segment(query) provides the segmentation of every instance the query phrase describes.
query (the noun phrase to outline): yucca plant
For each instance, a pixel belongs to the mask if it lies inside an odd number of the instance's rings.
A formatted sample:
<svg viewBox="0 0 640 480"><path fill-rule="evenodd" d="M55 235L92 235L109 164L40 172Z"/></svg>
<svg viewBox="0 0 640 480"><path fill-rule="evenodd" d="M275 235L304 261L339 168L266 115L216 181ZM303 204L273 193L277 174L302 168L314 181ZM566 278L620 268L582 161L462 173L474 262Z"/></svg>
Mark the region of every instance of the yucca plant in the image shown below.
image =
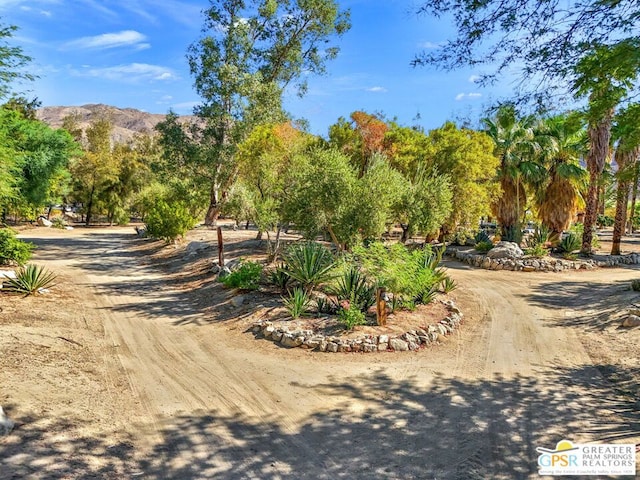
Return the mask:
<svg viewBox="0 0 640 480"><path fill-rule="evenodd" d="M376 287L370 283L366 276L356 267L352 266L342 274L339 278L336 286L331 289L331 293L336 296L339 301L346 300L350 300L352 306L356 307L365 313L375 302L375 291Z"/></svg>
<svg viewBox="0 0 640 480"><path fill-rule="evenodd" d="M456 289L457 288L457 284L451 277L447 276L440 283L441 288L444 293L449 293Z"/></svg>
<svg viewBox="0 0 640 480"><path fill-rule="evenodd" d="M425 248L424 257L424 267L435 270L440 263L442 259L443 255L445 251L445 247L433 249L429 246Z"/></svg>
<svg viewBox="0 0 640 480"><path fill-rule="evenodd" d="M306 242L302 243L295 243L290 246L284 255L284 260L289 272L290 277L296 281L308 292L318 285L329 280L332 276L331 272L335 265L335 260L332 254L327 248L316 242Z"/></svg>
<svg viewBox="0 0 640 480"><path fill-rule="evenodd" d="M432 302L436 297L438 293L438 290L436 286L432 286L432 287L426 290L420 294L419 299L420 303L427 305L428 304Z"/></svg>
<svg viewBox="0 0 640 480"><path fill-rule="evenodd" d="M482 230L481 230L476 233L474 240L476 245L484 242L491 243L491 239L486 231Z"/></svg>
<svg viewBox="0 0 640 480"><path fill-rule="evenodd" d="M35 265L27 265L16 271L16 278L10 278L6 279L6 283L3 289L29 295L38 293L42 289L49 288L55 284L56 275L48 271L43 267Z"/></svg>
<svg viewBox="0 0 640 480"><path fill-rule="evenodd" d="M311 300L307 291L299 287L297 287L290 291L288 297L282 297L287 310L293 319L297 319L307 313L311 305Z"/></svg>

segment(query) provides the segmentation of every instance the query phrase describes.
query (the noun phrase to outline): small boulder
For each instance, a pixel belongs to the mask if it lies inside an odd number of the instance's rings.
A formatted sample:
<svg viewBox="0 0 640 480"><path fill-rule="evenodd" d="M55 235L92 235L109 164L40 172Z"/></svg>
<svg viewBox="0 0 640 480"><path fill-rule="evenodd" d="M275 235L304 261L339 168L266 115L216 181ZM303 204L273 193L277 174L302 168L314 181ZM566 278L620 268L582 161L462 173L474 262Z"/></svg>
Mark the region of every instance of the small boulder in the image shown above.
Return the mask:
<svg viewBox="0 0 640 480"><path fill-rule="evenodd" d="M230 301L231 305L235 307L236 308L238 308L242 306L246 300L246 296L244 295L238 295L233 297Z"/></svg>
<svg viewBox="0 0 640 480"><path fill-rule="evenodd" d="M496 244L492 249L488 251L486 255L488 258L495 259L507 258L509 259L520 258L525 254L520 248L517 243L511 242L501 241Z"/></svg>
<svg viewBox="0 0 640 480"><path fill-rule="evenodd" d="M186 250L186 252L190 254L194 254L200 251L210 248L210 244L200 241L192 241L187 245Z"/></svg>
<svg viewBox="0 0 640 480"><path fill-rule="evenodd" d="M640 326L640 316L634 315L627 315L629 316L625 317L621 325L623 327L629 328L636 327Z"/></svg>
<svg viewBox="0 0 640 480"><path fill-rule="evenodd" d="M52 222L48 220L44 217L38 217L37 222L38 225L44 227L50 227L54 224Z"/></svg>
<svg viewBox="0 0 640 480"><path fill-rule="evenodd" d="M4 412L2 407L0 405L0 436L8 435L13 429L15 425L15 422L8 418Z"/></svg>
<svg viewBox="0 0 640 480"><path fill-rule="evenodd" d="M399 338L392 338L389 342L389 346L392 350L397 351L408 351L409 349L409 343Z"/></svg>

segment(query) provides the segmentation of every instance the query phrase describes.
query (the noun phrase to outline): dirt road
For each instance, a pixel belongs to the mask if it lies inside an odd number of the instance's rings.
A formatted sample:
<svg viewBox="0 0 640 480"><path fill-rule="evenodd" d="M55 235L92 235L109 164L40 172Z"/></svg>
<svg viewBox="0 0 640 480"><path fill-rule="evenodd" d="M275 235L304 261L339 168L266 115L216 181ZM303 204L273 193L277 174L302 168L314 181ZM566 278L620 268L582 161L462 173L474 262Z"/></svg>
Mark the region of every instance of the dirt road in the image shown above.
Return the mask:
<svg viewBox="0 0 640 480"><path fill-rule="evenodd" d="M472 270L451 262L450 272L460 286L455 295L467 318L463 328L444 345L417 352L393 354L328 354L283 349L267 341L256 341L233 321L231 307L215 304L225 300L214 287L204 286L199 298L215 305L203 309L175 278L176 266L149 262L150 247L126 230L77 230L71 233L37 229L23 235L41 246L36 259L72 281L98 345L93 360L107 386L100 402L89 404L83 430L66 437L64 417L43 426L37 415L64 414L64 405L39 413L29 409L29 398L11 378L15 393L3 391L1 401L12 406L10 413L23 425L0 443L0 478L298 479L375 478L402 479L537 479L537 446L552 448L564 437L574 442L611 441L640 444L640 421L636 408L615 391L600 373L609 367L602 358L594 360L585 349L583 335L606 335L593 330L619 299L625 281L640 274L633 269L559 274L529 274ZM637 329L623 334L630 368L638 368ZM101 428L91 428L97 418Z"/></svg>

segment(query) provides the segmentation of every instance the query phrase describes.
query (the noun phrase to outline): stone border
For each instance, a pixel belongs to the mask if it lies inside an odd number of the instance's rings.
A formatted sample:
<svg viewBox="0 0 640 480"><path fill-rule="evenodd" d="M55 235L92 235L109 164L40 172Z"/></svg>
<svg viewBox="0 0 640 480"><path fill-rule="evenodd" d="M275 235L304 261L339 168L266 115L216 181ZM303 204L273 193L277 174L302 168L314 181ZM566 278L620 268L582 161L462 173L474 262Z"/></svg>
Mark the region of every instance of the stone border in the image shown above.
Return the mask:
<svg viewBox="0 0 640 480"><path fill-rule="evenodd" d="M356 352L369 353L381 351L414 351L424 346L437 342L440 338L452 333L461 323L463 315L452 300L442 301L447 308L449 315L435 325L431 325L406 332L400 335L392 336L384 334L380 335L363 335L359 337L346 339L334 336L327 336L316 334L310 330L298 330L291 332L287 328L276 327L269 321L261 321L253 324L250 330L254 333L257 338L265 338L288 348L299 347L316 351L333 353L342 352Z"/></svg>
<svg viewBox="0 0 640 480"><path fill-rule="evenodd" d="M525 258L517 259L501 258L492 259L483 254L478 254L473 252L463 251L455 248L447 247L445 254L452 258L475 267L491 270L502 270L532 272L560 272L572 270L591 270L600 267L614 267L622 265L635 265L640 264L640 254L635 253L617 256L609 256L606 261L591 259L572 260L556 259Z"/></svg>

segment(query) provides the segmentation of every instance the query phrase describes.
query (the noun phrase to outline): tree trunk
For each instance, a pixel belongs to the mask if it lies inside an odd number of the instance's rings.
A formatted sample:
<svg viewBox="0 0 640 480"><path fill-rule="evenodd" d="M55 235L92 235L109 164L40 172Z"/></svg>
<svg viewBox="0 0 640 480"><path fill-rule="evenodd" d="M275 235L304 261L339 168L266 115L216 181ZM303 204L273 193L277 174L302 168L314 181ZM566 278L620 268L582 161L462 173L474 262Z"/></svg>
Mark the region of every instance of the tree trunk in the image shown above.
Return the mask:
<svg viewBox="0 0 640 480"><path fill-rule="evenodd" d="M95 189L94 185L91 190L87 204L87 209L86 214L85 225L88 227L90 224L92 216L93 202Z"/></svg>
<svg viewBox="0 0 640 480"><path fill-rule="evenodd" d="M634 175L632 186L632 198L631 202L630 213L628 216L628 221L629 225L628 229L630 235L634 233L634 228L635 212L636 202L638 191L638 174L639 170L638 165L636 165Z"/></svg>
<svg viewBox="0 0 640 480"><path fill-rule="evenodd" d="M405 245L408 240L409 224L400 224L402 231L401 243Z"/></svg>
<svg viewBox="0 0 640 480"><path fill-rule="evenodd" d="M581 253L586 254L591 254L591 247L593 236L593 230L597 219L599 179L603 171L606 160L609 154L609 148L611 133L611 126L613 115L613 108L605 113L602 119L594 123L590 123L588 128L589 150L586 161L590 176L590 182L586 205L584 221L584 229L582 242Z"/></svg>
<svg viewBox="0 0 640 480"><path fill-rule="evenodd" d="M613 233L611 255L620 255L620 249L621 239L624 232L624 224L629 192L629 183L626 181L619 181L616 198L616 206L615 221Z"/></svg>

